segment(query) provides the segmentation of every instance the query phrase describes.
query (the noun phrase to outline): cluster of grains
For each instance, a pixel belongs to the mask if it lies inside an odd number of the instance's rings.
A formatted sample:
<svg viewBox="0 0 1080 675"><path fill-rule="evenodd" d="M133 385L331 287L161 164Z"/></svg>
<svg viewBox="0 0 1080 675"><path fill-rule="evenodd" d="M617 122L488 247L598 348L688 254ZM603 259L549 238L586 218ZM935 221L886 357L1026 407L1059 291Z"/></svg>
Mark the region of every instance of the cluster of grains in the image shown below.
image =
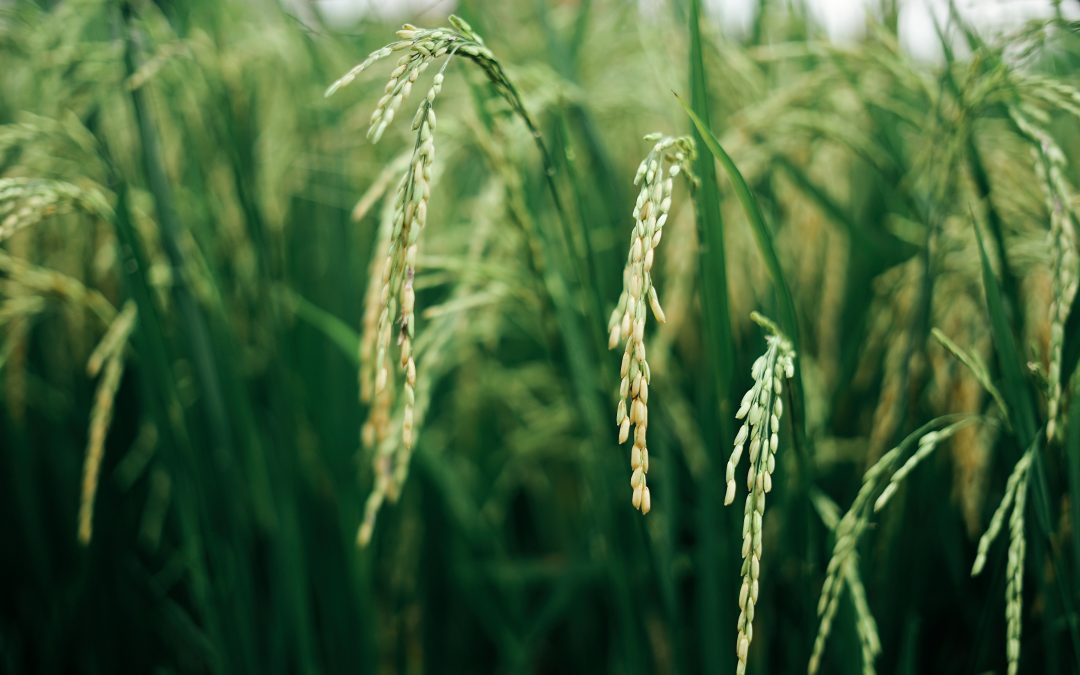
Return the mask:
<svg viewBox="0 0 1080 675"><path fill-rule="evenodd" d="M47 300L54 299L85 307L105 322L111 322L116 314L116 309L102 293L86 286L79 280L55 270L39 266L0 250L0 271L6 276L3 302L0 306L0 324L33 314L44 307Z"/></svg>
<svg viewBox="0 0 1080 675"><path fill-rule="evenodd" d="M450 16L453 28L422 29L406 23L397 33L399 39L373 52L362 62L353 68L331 85L326 92L327 97L351 83L372 65L396 52L404 52L398 61L372 114L367 136L377 143L390 124L421 74L435 61L445 56L459 52L474 59L494 61L494 56L475 32L461 18Z"/></svg>
<svg viewBox="0 0 1080 675"><path fill-rule="evenodd" d="M901 444L885 453L864 475L862 484L851 506L834 528L835 541L818 604L819 627L808 666L808 675L813 675L818 672L842 592L845 587L851 592L858 620L857 624L864 658L864 673L873 673L873 660L881 650L874 622L866 604L857 566L857 548L862 536L869 527L872 513L886 505L904 478L946 440L979 418L970 416L952 416L951 423L943 426L941 418L930 423L904 440ZM895 468L911 446L917 444L917 451L899 468Z"/></svg>
<svg viewBox="0 0 1080 675"><path fill-rule="evenodd" d="M894 496L903 480L942 443L953 436L961 429L973 423L976 418L969 418L939 430L929 432L919 438L916 451L891 477L884 489L875 501L874 506L874 512L881 511Z"/></svg>
<svg viewBox="0 0 1080 675"><path fill-rule="evenodd" d="M1066 172L1065 154L1051 136L1033 120L1040 118L1040 113L1032 108L1022 112L1016 108L1009 110L1019 129L1032 141L1035 170L1043 191L1050 217L1050 237L1052 284L1052 299L1050 309L1049 379L1047 437L1051 441L1059 439L1063 418L1061 401L1063 394L1061 366L1063 358L1065 324L1080 281L1080 258L1077 254L1076 224L1071 191L1065 178Z"/></svg>
<svg viewBox="0 0 1080 675"><path fill-rule="evenodd" d="M375 346L373 422L375 438L385 437L393 391L391 381L389 349L394 331L399 349L398 365L403 379L402 393L404 404L401 427L401 451L395 454L392 461L381 453L376 459L376 489L370 500L360 538L365 542L369 539L375 516L384 495L395 500L406 477L415 439L414 419L415 409L416 365L413 350L415 331L415 280L419 238L426 224L431 188L431 167L435 157L434 134L436 120L433 104L441 89L444 76L442 71L436 75L424 101L418 109L413 126L417 133L417 141L409 167L398 185L388 249L380 270L377 325ZM379 124L385 124L385 116Z"/></svg>
<svg viewBox="0 0 1080 675"><path fill-rule="evenodd" d="M881 650L881 645L876 622L870 610L865 589L858 571L858 555L853 555L845 566L844 579L850 593L856 617L855 625L860 644L863 667L863 675L872 675L876 672L874 663Z"/></svg>
<svg viewBox="0 0 1080 675"><path fill-rule="evenodd" d="M106 215L109 208L103 196L95 190L88 190L66 182L42 179L20 178L0 178L0 241L7 239L19 230L33 225L50 216L80 210L98 215Z"/></svg>
<svg viewBox="0 0 1080 675"><path fill-rule="evenodd" d="M647 359L644 335L648 305L657 320L663 323L665 319L652 278L656 249L660 242L671 205L673 178L684 172L690 175L689 168L695 154L693 142L688 136L677 138L651 134L644 139L656 144L639 166L634 182L641 187L633 212L635 222L628 257L623 276L623 290L609 321L609 348L613 349L625 340L625 347L620 370L621 377L616 422L619 428L619 443L625 443L633 433L633 446L631 452L631 481L633 507L646 514L651 510L651 497L646 478L649 466L647 439L649 387L652 375Z"/></svg>
<svg viewBox="0 0 1080 675"><path fill-rule="evenodd" d="M416 314L416 267L420 237L427 222L435 148L434 137L436 122L434 103L441 90L451 57L459 53L478 62L489 74L502 71L483 42L463 20L451 16L452 28L422 29L406 24L397 34L399 40L377 50L327 89L327 97L353 80L374 63L396 52L402 52L371 118L367 137L376 143L394 119L421 74L436 61L444 59L414 117L412 127L417 137L407 168L397 184L392 211L379 241L386 253L372 266L364 317L365 330L361 345L361 397L372 405L362 434L365 445L379 447L374 457L375 485L365 507L365 515L358 532L358 542L363 546L370 540L379 509L385 500L396 500L406 479L416 436L416 392L417 368L414 353ZM398 446L387 442L398 380L401 384L401 441ZM391 366L391 342L398 344L397 362Z"/></svg>
<svg viewBox="0 0 1080 675"><path fill-rule="evenodd" d="M1008 666L1008 675L1016 675L1019 669L1021 646L1021 639L1023 596L1023 579L1026 544L1024 536L1024 509L1026 502L1027 481L1021 481L1017 488L1014 507L1010 516L1010 542L1007 559L1006 608L1005 612L1007 627L1006 653Z"/></svg>
<svg viewBox="0 0 1080 675"><path fill-rule="evenodd" d="M375 402L375 360L381 315L380 298L386 259L384 255L375 255L369 265L369 277L365 292L361 337L359 348L359 389L361 402L369 405ZM386 439L389 423L389 408L383 405L371 409L362 429L362 441L364 446L370 448L375 447ZM382 213L374 248L378 252L387 250L390 245L390 237L393 230L396 208L388 201ZM389 403L391 397L381 396L377 399L380 404ZM392 386L392 380L387 380L386 387Z"/></svg>
<svg viewBox="0 0 1080 675"><path fill-rule="evenodd" d="M743 525L742 568L742 583L739 595L740 615L738 621L737 657L737 675L745 672L749 647L753 637L752 623L759 592L760 561L762 553L762 535L766 496L771 490L779 439L779 426L783 411L782 396L783 380L793 378L795 353L790 342L771 321L754 312L753 319L769 331L766 353L754 360L751 371L753 384L742 400L735 419L744 420L734 440L734 448L726 467L725 505L733 503L735 496L735 470L749 441L749 465Z"/></svg>
<svg viewBox="0 0 1080 675"><path fill-rule="evenodd" d="M90 420L87 448L84 461L81 496L78 517L78 540L85 546L91 541L93 528L93 512L106 436L112 417L115 397L122 376L124 364L123 352L136 321L136 306L130 301L113 321L89 359L87 369L91 377L101 375L95 394Z"/></svg>
<svg viewBox="0 0 1080 675"><path fill-rule="evenodd" d="M874 675L874 662L881 649L881 644L876 622L869 608L865 588L858 573L858 556L854 552L846 559L842 573L844 582L849 590L856 617L855 624L861 647L864 675ZM840 521L839 509L834 502L822 493L817 493L811 496L811 500L823 523L829 530L835 533Z"/></svg>
<svg viewBox="0 0 1080 675"><path fill-rule="evenodd" d="M1034 456L1032 451L1028 451L1018 461L1008 479L1004 495L978 545L977 555L972 570L972 576L980 574L986 564L989 548L1003 527L1006 515L1009 515L1010 540L1007 561L1006 607L1005 611L1007 635L1006 648L1009 675L1015 675L1018 671L1020 658L1023 578L1026 544L1024 536L1024 514L1030 466Z"/></svg>

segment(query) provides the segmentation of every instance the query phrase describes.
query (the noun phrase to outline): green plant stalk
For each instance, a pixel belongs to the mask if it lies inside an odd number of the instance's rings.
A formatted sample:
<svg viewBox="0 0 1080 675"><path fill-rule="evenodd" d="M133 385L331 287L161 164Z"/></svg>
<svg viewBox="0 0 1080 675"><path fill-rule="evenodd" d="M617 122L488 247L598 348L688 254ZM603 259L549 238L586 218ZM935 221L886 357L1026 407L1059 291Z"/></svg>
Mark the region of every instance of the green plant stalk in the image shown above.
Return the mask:
<svg viewBox="0 0 1080 675"><path fill-rule="evenodd" d="M187 431L173 373L170 368L169 350L161 324L160 313L147 277L148 263L136 235L131 217L126 184L120 182L116 188L118 195L115 227L126 289L136 302L140 317L134 329L132 340L139 355L139 381L143 400L148 402L165 444L171 446L165 460L178 478L185 475L183 458L194 455L194 447ZM205 500L196 480L177 480L178 494L175 506L184 540L184 553L190 570L194 594L212 644L220 648L226 645L222 630L222 621L210 596L210 571L207 565L198 523L199 519L196 506ZM207 664L211 672L225 672L229 654L211 651L213 661Z"/></svg>
<svg viewBox="0 0 1080 675"><path fill-rule="evenodd" d="M215 361L211 350L209 333L204 318L198 309L187 285L185 269L179 243L181 227L176 217L168 182L161 163L156 135L149 118L148 105L143 87L129 91L138 131L142 167L148 178L162 235L162 244L172 272L174 293L180 314L191 335L192 355L205 397L206 412L217 444L221 447L229 447L231 435ZM126 32L124 62L128 78L138 70L138 51L136 30L130 24L133 9L129 3L125 3L122 10Z"/></svg>
<svg viewBox="0 0 1080 675"><path fill-rule="evenodd" d="M712 384L701 383L701 414L705 447L717 449L710 458L705 479L699 485L699 521L697 527L701 539L699 568L701 591L699 595L701 666L703 672L720 673L727 661L720 636L728 633L720 628L731 623L722 619L724 608L721 575L726 566L721 564L722 551L716 525L722 516L719 489L723 479L724 458L720 450L732 436L734 410L731 401L734 379L734 348L729 305L723 225L715 166L710 156L700 150L703 140L701 130L695 127L692 131L694 140L699 148L694 169L701 183L694 195L696 219L699 242L699 284L704 326L703 351ZM700 0L691 0L689 11L689 82L692 106L708 119L709 98L700 24L702 12Z"/></svg>
<svg viewBox="0 0 1080 675"><path fill-rule="evenodd" d="M217 471L210 468L216 456L218 464L227 463L237 448L245 451L245 463L251 472L254 502L259 516L264 523L272 521L269 481L266 464L253 446L254 434L250 432L251 414L246 410L247 395L230 390L229 400L237 404L230 409L226 402L222 373L230 372L232 366L223 369L215 357L211 331L191 292L179 243L182 229L175 210L144 88L130 90L130 98L138 132L140 160L148 181L161 231L162 246L171 269L173 297L185 327L195 371L201 394L199 398L209 423L209 453L200 447L187 454L187 460L198 475L206 475ZM238 532L250 533L248 520L241 502L224 505L229 514L211 513L217 509L207 494L190 503L202 504L206 512L194 523L206 523L223 518ZM140 36L132 22L134 9L126 2L120 9L125 35L124 65L128 78L139 69ZM221 623L234 627L230 634L244 645L240 650L249 665L254 665L258 660L250 631L237 615ZM243 564L236 559L238 550L230 547L219 551L192 551L191 555L209 555L213 569L225 575ZM238 447L231 418L248 431ZM301 622L299 635L301 651L307 651L305 622ZM204 609L211 612L210 603L216 604L221 600L204 595ZM229 591L240 598L250 587L238 587ZM235 480L236 467L227 467L226 473Z"/></svg>

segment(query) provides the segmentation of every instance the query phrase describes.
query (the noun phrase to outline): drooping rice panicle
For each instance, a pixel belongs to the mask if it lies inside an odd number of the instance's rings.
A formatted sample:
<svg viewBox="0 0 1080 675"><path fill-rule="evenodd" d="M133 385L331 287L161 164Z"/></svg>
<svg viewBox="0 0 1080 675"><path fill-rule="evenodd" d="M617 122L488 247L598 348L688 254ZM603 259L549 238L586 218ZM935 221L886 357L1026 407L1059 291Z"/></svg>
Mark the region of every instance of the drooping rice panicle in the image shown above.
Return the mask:
<svg viewBox="0 0 1080 675"><path fill-rule="evenodd" d="M48 217L79 210L106 218L110 209L104 197L98 190L80 187L67 182L43 179L10 177L0 179L0 241L7 239L20 230L33 225Z"/></svg>
<svg viewBox="0 0 1080 675"><path fill-rule="evenodd" d="M972 417L950 425L938 431L932 431L919 438L917 450L891 477L888 483L874 503L874 512L882 510L897 491L901 482L942 443L950 438L961 429L975 422L977 418Z"/></svg>
<svg viewBox="0 0 1080 675"><path fill-rule="evenodd" d="M360 402L370 404L373 400L375 391L375 367L376 347L379 336L379 320L381 309L380 295L383 285L383 275L387 257L382 253L389 248L395 220L396 208L395 203L388 200L383 207L375 240L372 250L376 252L369 264L368 279L365 291L361 332L358 355L359 363L359 384ZM374 426L369 416L364 429L364 446L373 448L375 441L376 429L382 434L386 429Z"/></svg>
<svg viewBox="0 0 1080 675"><path fill-rule="evenodd" d="M851 588L850 576L859 574L854 562L862 534L870 527L870 518L874 511L871 506L878 502L883 507L900 481L946 439L978 417L967 415L952 415L936 419L922 427L886 453L865 472L860 488L851 506L834 529L835 541L832 554L828 563L817 609L819 626L808 665L809 675L817 673L839 604L839 600L845 585ZM864 636L864 656L871 655L871 663L864 663L864 671L871 672L873 655L868 636ZM898 472L892 473L910 448L917 444L918 450ZM875 500L875 495L884 494L883 490L889 490L889 496Z"/></svg>
<svg viewBox="0 0 1080 675"><path fill-rule="evenodd" d="M842 591L841 580L845 573L850 573L847 562L856 556L858 540L868 525L868 505L882 478L899 458L903 447L896 447L884 454L864 475L863 482L852 505L841 519L835 530L835 544L826 570L826 574L817 608L819 627L808 666L809 675L817 674L826 642L831 631L832 623L839 605L839 599Z"/></svg>
<svg viewBox="0 0 1080 675"><path fill-rule="evenodd" d="M92 377L102 372L94 397L83 469L82 488L78 517L78 539L81 544L88 545L92 539L93 529L93 513L106 437L112 418L115 398L123 372L124 364L124 350L136 320L135 304L129 302L117 316L92 354L88 363L88 372Z"/></svg>
<svg viewBox="0 0 1080 675"><path fill-rule="evenodd" d="M330 96L353 81L370 66L395 52L405 52L398 60L371 117L367 136L375 143L380 139L409 95L418 78L433 62L458 52L474 59L484 67L501 70L490 51L483 45L483 41L458 17L450 16L453 28L422 29L407 23L396 33L400 39L371 53L367 58L336 81L327 90L325 95Z"/></svg>
<svg viewBox="0 0 1080 675"><path fill-rule="evenodd" d="M735 438L733 451L726 465L726 483L725 506L733 503L735 496L735 471L747 442L749 442L749 465L742 534L742 583L739 595L740 615L738 619L737 674L741 675L745 672L749 647L753 637L753 619L758 598L763 525L766 496L771 490L779 441L779 426L783 411L783 380L793 378L795 353L790 342L773 322L754 312L752 318L769 332L766 352L754 361L751 371L753 386L744 396L735 417L744 421Z"/></svg>
<svg viewBox="0 0 1080 675"><path fill-rule="evenodd" d="M989 548L997 537L1017 496L1020 484L1027 481L1028 470L1032 459L1031 453L1025 453L1016 464L1007 481L1003 496L978 544L976 558L973 564L971 575L976 576L980 574L985 565Z"/></svg>
<svg viewBox="0 0 1080 675"><path fill-rule="evenodd" d="M849 590L855 615L855 624L862 651L864 675L873 675L876 671L873 663L881 651L881 643L875 618L870 610L864 586L858 571L858 555L854 552L845 562L843 572L843 581ZM823 523L829 530L835 531L841 519L838 506L824 494L814 490L811 494L811 501Z"/></svg>
<svg viewBox="0 0 1080 675"><path fill-rule="evenodd" d="M416 363L413 351L416 317L416 263L421 233L426 224L431 190L431 172L435 154L434 135L436 124L434 103L441 90L447 67L453 55L462 54L480 65L497 89L532 126L515 91L483 40L461 18L450 16L451 28L423 29L407 24L397 34L400 39L376 51L328 88L327 97L348 84L371 65L395 52L403 52L371 117L367 136L376 143L396 116L420 76L434 61L444 60L414 118L412 128L417 134L410 162L397 187L382 262L372 266L373 275L365 303L364 336L361 341L361 396L372 404L362 434L365 445L376 448L374 460L375 484L365 506L365 514L357 535L361 546L370 540L378 510L386 499L396 500L407 477L416 435ZM385 442L393 410L396 379L401 379L401 443L397 445ZM390 346L396 332L400 370L390 368Z"/></svg>
<svg viewBox="0 0 1080 675"><path fill-rule="evenodd" d="M1047 439L1052 442L1060 439L1064 417L1061 403L1064 389L1062 378L1071 374L1061 372L1063 358L1065 325L1080 282L1080 257L1077 253L1076 216L1073 205L1072 191L1065 177L1067 168L1065 154L1051 135L1036 122L1039 116L1036 110L1011 107L1009 113L1019 129L1032 143L1033 164L1043 192L1050 221L1049 233L1051 256L1052 287L1048 368L1047 423Z"/></svg>
<svg viewBox="0 0 1080 675"><path fill-rule="evenodd" d="M844 579L852 599L852 604L855 611L855 625L862 652L863 675L873 675L876 671L874 664L876 657L881 653L881 645L876 622L869 607L865 589L858 571L858 556L854 553L845 565Z"/></svg>
<svg viewBox="0 0 1080 675"><path fill-rule="evenodd" d="M1007 555L1005 601L1007 675L1016 675L1019 669L1021 644L1023 597L1023 580L1026 545L1024 533L1024 514L1026 503L1026 494L1036 445L1025 453L1017 462L1007 481L1003 497L995 511L985 532L979 541L977 555L972 570L972 577L980 574L986 564L989 548L1001 530L1008 515L1010 541Z"/></svg>
<svg viewBox="0 0 1080 675"><path fill-rule="evenodd" d="M1006 650L1008 675L1016 675L1019 669L1021 646L1024 562L1026 549L1024 530L1024 514L1026 502L1027 480L1021 480L1017 486L1010 521L1010 543L1008 551L1006 573L1007 578L1006 587Z"/></svg>
<svg viewBox="0 0 1080 675"><path fill-rule="evenodd" d="M375 379L371 422L375 432L364 431L372 443L378 443L389 420L392 392L389 351L395 323L404 398L400 450L387 457L382 451L375 454L376 484L367 506L365 519L358 536L363 543L369 538L375 515L384 498L396 499L405 480L415 439L414 416L416 376L416 366L412 348L415 331L415 290L414 285L419 239L426 224L431 188L431 167L435 157L434 133L436 121L433 105L442 87L447 60L436 75L425 99L418 109L413 126L417 133L417 140L409 167L398 185L387 254L379 270L381 274L377 304L379 311L375 329L374 362Z"/></svg>
<svg viewBox="0 0 1080 675"><path fill-rule="evenodd" d="M695 153L693 142L688 136L677 138L651 134L644 139L655 143L651 151L638 167L634 182L640 189L633 212L634 223L629 254L623 275L623 290L609 321L609 348L613 349L625 341L624 353L620 369L620 386L616 420L619 430L619 443L625 443L633 432L633 446L631 452L631 471L632 505L644 515L651 511L651 495L646 478L649 466L649 457L647 445L648 403L651 372L647 359L644 335L648 306L658 321L666 321L652 278L656 249L660 242L670 209L674 176L688 172Z"/></svg>
<svg viewBox="0 0 1080 675"><path fill-rule="evenodd" d="M8 299L17 298L32 298L36 301L42 301L49 298L56 298L66 302L84 306L104 322L112 322L118 311L100 291L86 286L79 280L55 270L39 266L0 250L0 271L6 275L7 282L13 287L17 287L26 294L13 292L14 288L7 290ZM6 319L0 319L0 324L4 323Z"/></svg>

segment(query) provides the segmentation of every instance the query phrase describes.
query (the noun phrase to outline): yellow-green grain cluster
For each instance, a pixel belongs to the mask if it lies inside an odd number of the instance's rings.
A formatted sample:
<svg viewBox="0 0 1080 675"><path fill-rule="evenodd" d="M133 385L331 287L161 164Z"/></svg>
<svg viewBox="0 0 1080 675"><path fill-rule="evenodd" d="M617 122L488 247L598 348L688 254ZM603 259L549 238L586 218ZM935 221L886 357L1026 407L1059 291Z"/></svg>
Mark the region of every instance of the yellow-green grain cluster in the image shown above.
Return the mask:
<svg viewBox="0 0 1080 675"><path fill-rule="evenodd" d="M83 469L82 489L78 518L78 539L84 546L90 543L93 531L93 509L100 477L101 464L104 454L106 436L112 419L115 398L124 369L124 351L136 320L136 311L134 303L129 303L116 317L91 355L87 365L88 374L92 377L101 375L94 397Z"/></svg>
<svg viewBox="0 0 1080 675"><path fill-rule="evenodd" d="M686 171L694 156L693 141L688 137L675 138L652 134L644 138L656 144L639 166L633 182L641 187L633 211L634 224L628 256L623 275L623 290L609 321L609 348L613 349L625 341L624 353L620 368L620 385L616 421L619 428L619 443L626 443L633 431L633 443L631 451L631 470L632 506L645 515L651 510L651 495L647 482L649 455L647 443L649 389L651 378L645 343L645 328L649 308L661 324L666 320L652 279L657 247L661 240L672 202L673 178Z"/></svg>
<svg viewBox="0 0 1080 675"><path fill-rule="evenodd" d="M20 230L33 225L48 217L73 211L77 209L104 217L110 209L101 193L94 189L86 189L64 181L30 178L0 178L0 241L7 239Z"/></svg>
<svg viewBox="0 0 1080 675"><path fill-rule="evenodd" d="M378 243L387 251L372 264L364 314L364 333L360 345L361 400L370 403L369 415L361 433L365 445L375 449L373 462L375 480L356 539L362 546L370 540L378 512L385 500L396 501L407 478L418 429L416 400L417 366L414 351L416 327L416 283L418 250L427 220L432 187L432 166L435 158L436 102L445 80L445 72L453 56L460 53L481 65L498 87L510 90L497 62L478 35L462 19L451 17L452 28L423 29L407 24L397 32L398 40L375 51L327 89L327 97L353 81L368 67L395 52L402 52L370 119L367 137L374 143L380 139L409 96L420 75L435 62L443 60L413 118L414 150L392 198L392 208L381 229ZM400 444L389 441L398 385L400 389ZM391 356L392 342L397 344L397 358Z"/></svg>

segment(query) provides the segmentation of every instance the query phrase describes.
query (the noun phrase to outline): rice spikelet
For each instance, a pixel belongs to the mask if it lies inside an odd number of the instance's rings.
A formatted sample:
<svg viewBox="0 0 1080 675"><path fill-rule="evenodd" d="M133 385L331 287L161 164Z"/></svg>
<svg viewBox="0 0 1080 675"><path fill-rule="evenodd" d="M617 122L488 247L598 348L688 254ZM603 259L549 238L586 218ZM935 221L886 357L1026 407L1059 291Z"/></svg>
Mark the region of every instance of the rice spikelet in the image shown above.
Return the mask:
<svg viewBox="0 0 1080 675"><path fill-rule="evenodd" d="M945 440L980 418L969 415L952 415L939 418L923 426L885 454L866 471L859 490L851 506L834 528L835 540L818 603L819 626L808 665L808 674L813 675L819 671L825 648L839 604L840 597L845 586L853 592L853 600L858 604L861 584L858 580L857 549L862 536L869 527L872 514L886 505L902 481ZM863 643L864 673L873 672L873 659L881 648L875 649L876 629L871 640L868 620L861 616L860 639ZM917 451L897 470L901 459L913 445L917 445ZM857 615L869 611L866 605L856 608Z"/></svg>
<svg viewBox="0 0 1080 675"><path fill-rule="evenodd" d="M742 583L739 595L740 615L738 621L737 658L737 675L742 675L746 669L749 646L753 638L753 621L759 593L760 562L762 553L763 520L767 492L771 491L779 440L779 426L783 411L783 380L793 378L795 353L791 343L773 322L754 312L752 319L771 333L766 337L767 351L752 364L751 373L754 383L742 400L735 419L744 420L735 438L733 451L727 463L725 505L733 504L736 489L735 472L745 446L749 441L749 468L747 478L748 494L745 503L742 533Z"/></svg>
<svg viewBox="0 0 1080 675"><path fill-rule="evenodd" d="M1060 440L1064 419L1062 401L1063 396L1062 367L1064 344L1064 330L1080 279L1080 258L1077 254L1075 214L1072 209L1072 193L1066 180L1066 163L1065 154L1050 134L1036 123L1037 115L1035 111L1010 108L1010 113L1017 126L1032 142L1033 163L1045 198L1050 220L1049 234L1051 255L1052 290L1048 368L1047 425L1046 432L1048 441Z"/></svg>
<svg viewBox="0 0 1080 675"><path fill-rule="evenodd" d="M431 172L435 154L434 135L436 124L434 104L444 82L446 68L455 54L463 55L481 67L499 92L534 129L518 96L491 51L465 21L455 16L450 17L451 28L423 29L407 24L397 33L399 39L374 52L329 87L325 96L331 96L376 62L396 52L402 52L371 117L367 136L376 143L383 135L410 94L420 75L437 60L445 58L413 120L416 142L408 165L397 186L383 262L372 266L372 277L365 303L364 336L361 341L361 398L372 403L362 434L365 446L378 446L374 457L375 485L365 505L365 513L356 538L362 547L370 541L378 511L385 500L396 500L406 480L417 430L416 384L417 368L414 353L416 313L415 279L419 240L426 223L431 190ZM401 444L389 443L388 431L395 399L395 381L401 379ZM396 334L398 349L398 368L390 368L390 344Z"/></svg>
<svg viewBox="0 0 1080 675"><path fill-rule="evenodd" d="M1021 640L1023 601L1022 597L1024 564L1026 545L1024 537L1024 511L1026 503L1026 492L1030 473L1029 471L1034 455L1030 449L1017 462L1007 481L1003 498L992 516L986 531L980 539L976 558L972 570L972 577L980 574L986 564L989 548L1000 532L1008 514L1010 535L1006 574L1007 578L1005 594L1006 642L1006 653L1008 665L1008 675L1016 675L1019 668Z"/></svg>
<svg viewBox="0 0 1080 675"><path fill-rule="evenodd" d="M651 511L651 494L646 481L649 465L647 442L648 403L651 372L647 359L644 335L647 313L646 304L660 323L666 320L652 278L655 251L661 240L664 226L668 218L672 198L673 178L681 173L688 173L695 154L694 142L688 137L667 137L651 133L644 139L656 144L639 166L634 182L640 189L633 212L635 222L627 261L623 275L623 290L609 321L609 349L615 349L622 341L625 345L620 370L620 386L616 420L619 430L619 443L625 443L633 433L633 444L631 452L631 471L632 505L644 515Z"/></svg>
<svg viewBox="0 0 1080 675"><path fill-rule="evenodd" d="M112 419L115 397L122 377L124 366L123 352L136 320L135 304L129 302L111 325L90 358L87 369L91 377L103 371L95 393L89 428L87 447L84 461L81 496L78 517L78 541L85 546L91 542L93 531L93 512L107 433Z"/></svg>

